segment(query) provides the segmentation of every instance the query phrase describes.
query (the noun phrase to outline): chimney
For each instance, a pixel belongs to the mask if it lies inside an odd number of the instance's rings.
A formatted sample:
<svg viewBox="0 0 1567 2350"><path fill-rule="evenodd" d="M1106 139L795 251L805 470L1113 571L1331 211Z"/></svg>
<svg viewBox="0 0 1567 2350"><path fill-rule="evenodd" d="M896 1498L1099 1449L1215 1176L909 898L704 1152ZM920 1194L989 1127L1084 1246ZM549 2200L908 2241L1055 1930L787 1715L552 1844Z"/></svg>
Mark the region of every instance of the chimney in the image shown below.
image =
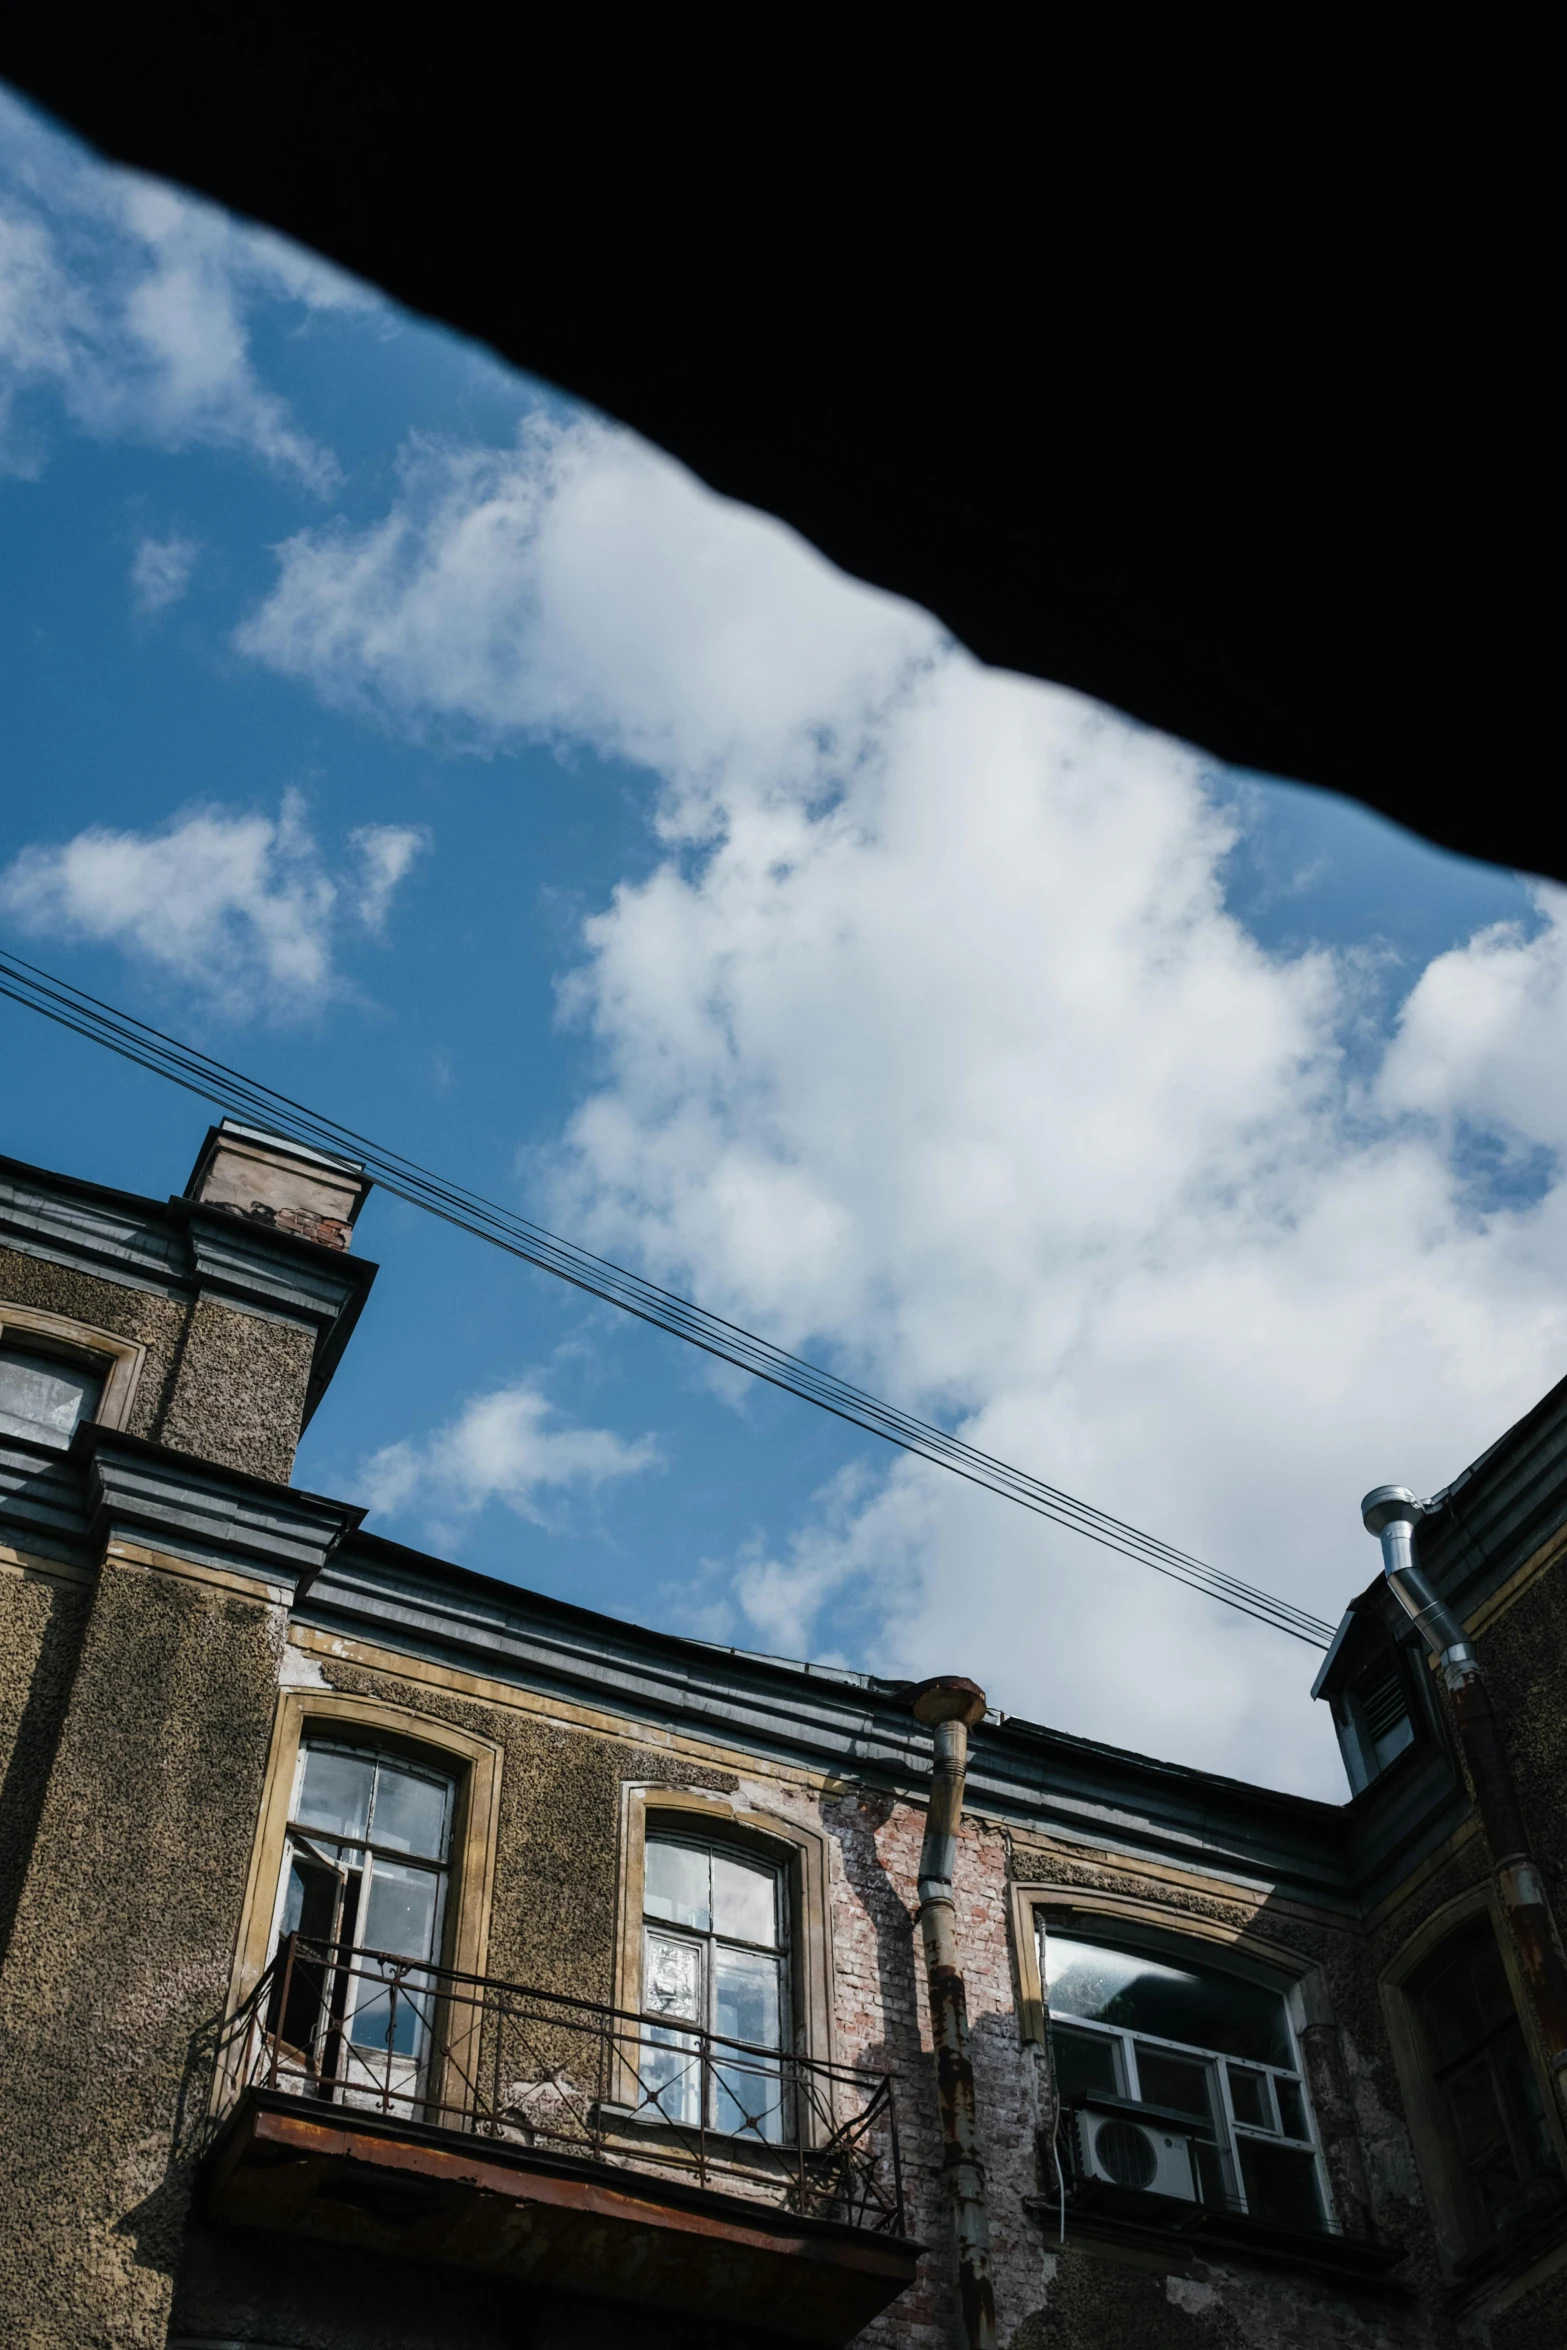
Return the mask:
<svg viewBox="0 0 1567 2350"><path fill-rule="evenodd" d="M188 1200L222 1208L291 1235L344 1251L350 1246L353 1225L371 1185L361 1164L225 1118L209 1131L183 1196Z"/></svg>

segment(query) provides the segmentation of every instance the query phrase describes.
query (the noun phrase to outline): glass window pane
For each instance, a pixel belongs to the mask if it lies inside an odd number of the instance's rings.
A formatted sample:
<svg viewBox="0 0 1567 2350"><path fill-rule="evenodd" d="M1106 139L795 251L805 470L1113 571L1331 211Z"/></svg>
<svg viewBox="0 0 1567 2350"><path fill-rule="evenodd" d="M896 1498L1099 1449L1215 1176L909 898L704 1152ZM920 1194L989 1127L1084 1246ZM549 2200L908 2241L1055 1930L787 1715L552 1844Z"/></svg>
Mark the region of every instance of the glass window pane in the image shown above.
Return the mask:
<svg viewBox="0 0 1567 2350"><path fill-rule="evenodd" d="M762 2048L778 2048L781 2038L781 1990L779 1961L753 1953L720 1948L714 1954L714 2026L718 2034ZM781 2081L778 2063L720 2048L714 2050L714 2128L731 2134L755 2136L774 2144L781 2139Z"/></svg>
<svg viewBox="0 0 1567 2350"><path fill-rule="evenodd" d="M1302 2230L1319 2230L1323 2222L1313 2155L1259 2139L1238 2139L1237 2152L1250 2216L1282 2226Z"/></svg>
<svg viewBox="0 0 1567 2350"><path fill-rule="evenodd" d="M312 1942L328 1942L333 1938L339 1882L337 1871L320 1866L311 1856L293 1852L281 1929L283 1936L296 1932Z"/></svg>
<svg viewBox="0 0 1567 2350"><path fill-rule="evenodd" d="M1413 1725L1407 1714L1398 1719L1388 1731L1373 1740L1373 1749L1379 1768L1384 1768L1413 1742L1414 1734Z"/></svg>
<svg viewBox="0 0 1567 2350"><path fill-rule="evenodd" d="M415 1959L434 1959L440 1879L434 1873L378 1858L373 1862L368 1899L365 1903L359 1941L365 1947Z"/></svg>
<svg viewBox="0 0 1567 2350"><path fill-rule="evenodd" d="M1496 2037L1490 2050L1500 2096L1511 2127L1515 2147L1526 2172L1554 2172L1558 2165L1534 2072L1516 2018L1510 2018L1507 2029Z"/></svg>
<svg viewBox="0 0 1567 2350"><path fill-rule="evenodd" d="M1242 2125L1272 2130L1274 2124L1268 2093L1267 2076L1231 2065L1228 2070L1231 2099L1236 2121Z"/></svg>
<svg viewBox="0 0 1567 2350"><path fill-rule="evenodd" d="M680 2126L697 2126L700 2116L703 2077L699 2043L680 2031L654 2026L647 2029L638 2051L639 2105L646 2115ZM699 1946L649 1929L644 1935L643 2008L650 2014L695 2022L702 2019L702 1955Z"/></svg>
<svg viewBox="0 0 1567 2350"><path fill-rule="evenodd" d="M362 1839L367 1827L374 1766L372 1758L314 1746L307 1748L297 1817L301 1825L350 1840Z"/></svg>
<svg viewBox="0 0 1567 2350"><path fill-rule="evenodd" d="M101 1395L103 1380L55 1358L8 1346L0 1347L0 1431L61 1448L68 1446L79 1420L92 1416Z"/></svg>
<svg viewBox="0 0 1567 2350"><path fill-rule="evenodd" d="M310 2055L320 2020L329 1975L319 1953L334 1937L340 1881L336 1871L324 1868L307 1856L292 1853L281 1928L282 1937L296 1932L302 1937L290 1972L285 1957L274 1979L266 2029L278 2032L288 2049ZM288 1995L284 2008L285 1976Z"/></svg>
<svg viewBox="0 0 1567 2350"><path fill-rule="evenodd" d="M649 2014L701 2022L701 1961L698 1946L650 1931L645 1934L644 1959L643 2008Z"/></svg>
<svg viewBox="0 0 1567 2350"><path fill-rule="evenodd" d="M710 1924L709 1855L699 1848L649 1837L645 1849L645 1903L646 1915L706 1932Z"/></svg>
<svg viewBox="0 0 1567 2350"><path fill-rule="evenodd" d="M1300 2139L1308 2138L1309 2133L1302 2090L1298 2081L1282 2077L1275 2077L1274 2086L1279 2107L1281 2128L1285 2136Z"/></svg>
<svg viewBox="0 0 1567 2350"><path fill-rule="evenodd" d="M1217 2209L1231 2209L1237 2207L1226 2176L1224 2159L1216 2142L1199 2139L1194 2142L1199 2196L1203 2203Z"/></svg>
<svg viewBox="0 0 1567 2350"><path fill-rule="evenodd" d="M1055 2080L1059 2096L1065 2101L1077 2092L1121 2095L1117 2043L1107 2036L1080 2032L1051 2024L1050 2039Z"/></svg>
<svg viewBox="0 0 1567 2350"><path fill-rule="evenodd" d="M712 1856L712 1909L713 1931L722 1936L776 1948L778 1941L778 1874L774 1868L715 1851Z"/></svg>
<svg viewBox="0 0 1567 2350"><path fill-rule="evenodd" d="M368 1977L362 1973L355 1982L357 2001L349 2037L355 2048L387 2051L396 2056L413 2057L421 2052L423 2037L436 1994L426 1978L419 1976L409 1979L387 1977L387 1988L377 1988L379 1969ZM379 2085L395 2089L395 2079L387 2076Z"/></svg>
<svg viewBox="0 0 1567 2350"><path fill-rule="evenodd" d="M438 1875L400 1863L375 1859L359 1937L361 1946L415 1960L434 1959L440 1884ZM350 2037L355 2047L388 2050L403 2057L417 2054L435 1999L434 1987L422 1972L396 1979L396 1988L378 1991L362 1970L355 1986L355 2011Z"/></svg>
<svg viewBox="0 0 1567 2350"><path fill-rule="evenodd" d="M1226 1971L1186 1961L1176 1964L1141 1951L1049 1931L1043 1938L1049 2006L1054 2014L1070 2014L1264 2063L1288 2066L1292 2061L1282 1996Z"/></svg>
<svg viewBox="0 0 1567 2350"><path fill-rule="evenodd" d="M1139 2044L1135 2047L1141 2102L1191 2116L1211 2133L1215 2108L1210 2065Z"/></svg>
<svg viewBox="0 0 1567 2350"><path fill-rule="evenodd" d="M377 1765L371 1840L379 1845L434 1859L445 1859L451 1784L407 1770L382 1756Z"/></svg>
<svg viewBox="0 0 1567 2350"><path fill-rule="evenodd" d="M720 1948L714 1952L714 2030L724 2036L768 2048L778 2048L781 2036L781 1994L779 1961L753 1953Z"/></svg>
<svg viewBox="0 0 1567 2350"><path fill-rule="evenodd" d="M1439 2067L1458 2062L1484 2038L1467 1966L1452 1966L1430 1983L1419 2001L1432 2056Z"/></svg>

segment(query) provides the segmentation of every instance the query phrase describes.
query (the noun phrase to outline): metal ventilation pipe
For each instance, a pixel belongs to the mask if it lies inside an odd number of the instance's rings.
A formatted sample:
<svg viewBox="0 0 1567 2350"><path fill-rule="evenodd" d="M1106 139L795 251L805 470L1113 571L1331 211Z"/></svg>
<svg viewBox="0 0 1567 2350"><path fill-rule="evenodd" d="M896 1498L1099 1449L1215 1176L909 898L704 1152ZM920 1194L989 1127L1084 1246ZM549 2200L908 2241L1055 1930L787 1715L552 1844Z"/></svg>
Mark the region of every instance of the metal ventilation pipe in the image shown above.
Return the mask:
<svg viewBox="0 0 1567 2350"><path fill-rule="evenodd" d="M970 1679L941 1675L918 1685L910 1701L915 1718L933 1729L934 1763L926 1829L919 1864L919 1921L926 1966L941 2118L944 2175L953 2212L959 2309L965 2350L996 2350L996 2314L990 2270L987 2187L979 2146L964 1980L957 1961L953 1875L957 1834L962 1812L969 1730L987 1710L984 1693Z"/></svg>
<svg viewBox="0 0 1567 2350"><path fill-rule="evenodd" d="M1555 1933L1546 1890L1532 1854L1516 1786L1489 1691L1474 1650L1463 1629L1431 1587L1413 1558L1413 1529L1429 1511L1407 1488L1387 1486L1373 1490L1362 1503L1363 1523L1381 1541L1386 1580L1442 1669L1492 1863L1495 1883L1509 1921L1533 2007L1561 2096L1567 2102L1567 1971Z"/></svg>

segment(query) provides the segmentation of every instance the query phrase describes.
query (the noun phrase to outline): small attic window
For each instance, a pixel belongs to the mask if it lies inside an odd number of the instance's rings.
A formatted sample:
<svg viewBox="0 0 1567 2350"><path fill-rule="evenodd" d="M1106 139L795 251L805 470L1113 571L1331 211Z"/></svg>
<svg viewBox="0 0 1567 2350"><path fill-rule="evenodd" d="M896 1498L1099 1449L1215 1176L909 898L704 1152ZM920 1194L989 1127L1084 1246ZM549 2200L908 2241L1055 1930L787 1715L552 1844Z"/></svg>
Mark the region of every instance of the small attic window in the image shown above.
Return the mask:
<svg viewBox="0 0 1567 2350"><path fill-rule="evenodd" d="M0 1432L63 1449L68 1447L79 1421L92 1418L103 1392L108 1365L90 1369L84 1359L73 1359L8 1339L0 1340Z"/></svg>

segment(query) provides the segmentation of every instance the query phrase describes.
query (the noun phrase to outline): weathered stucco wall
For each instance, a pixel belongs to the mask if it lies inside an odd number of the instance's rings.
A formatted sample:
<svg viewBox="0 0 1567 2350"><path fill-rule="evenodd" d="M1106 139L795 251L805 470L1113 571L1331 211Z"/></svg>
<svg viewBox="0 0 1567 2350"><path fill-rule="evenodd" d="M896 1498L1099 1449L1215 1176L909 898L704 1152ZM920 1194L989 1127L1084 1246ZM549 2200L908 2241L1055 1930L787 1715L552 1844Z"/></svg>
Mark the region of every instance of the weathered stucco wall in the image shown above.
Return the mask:
<svg viewBox="0 0 1567 2350"><path fill-rule="evenodd" d="M189 2198L192 2135L181 2102L202 2077L202 2038L226 1996L274 1709L282 1611L186 1576L110 1564L101 1571L0 1983L0 2173L6 2180L6 2224L0 2232L0 2340L24 2350L163 2350Z"/></svg>
<svg viewBox="0 0 1567 2350"><path fill-rule="evenodd" d="M1480 2319L1447 2307L1405 2125L1378 1984L1379 1972L1434 1910L1485 1874L1478 1842L1462 1840L1369 1935L1319 1915L970 1819L959 1842L957 1885L981 2127L992 2191L992 2249L1002 2341L1014 2350L1315 2350L1433 2350L1488 2342ZM9 1577L18 1664L0 1683L0 1728L26 1706L56 1621L44 1743L59 1741L0 1987L0 2162L11 2185L11 2219L0 2255L0 2338L33 2350L229 2341L301 2350L429 2350L449 2338L499 2350L526 2320L542 2342L594 2342L585 2306L506 2294L466 2271L410 2269L190 2220L195 2133L180 2106L205 2094L204 2036L225 2001L257 1822L286 1629L276 1611L212 1585L110 1563L72 1674L71 1593ZM1406 2244L1415 2300L1344 2290L1281 2271L1093 2242L1078 2229L1059 2247L1033 2143L1044 2059L1021 2045L1009 1896L1012 1881L1135 1897L1288 1947L1320 1978L1326 2063L1355 2132L1335 2153L1337 2187L1367 2193L1380 2231ZM928 2018L913 1915L924 1810L887 1793L732 1754L697 1735L623 1726L411 1661L405 1672L320 1636L296 1633L288 1677L456 1727L499 1748L502 1761L487 1971L604 2000L612 1996L624 1785L704 1788L825 1840L836 2054L901 2076L903 2149L913 2231L932 2248L915 2288L861 2337L868 2350L949 2350L953 2306ZM1492 2350L1539 2350L1562 2339L1561 2279L1529 2285L1491 2324ZM604 2344L695 2350L700 2332L613 2307L601 2315ZM741 2350L720 2328L710 2350Z"/></svg>
<svg viewBox="0 0 1567 2350"><path fill-rule="evenodd" d="M289 1482L302 1423L314 1347L313 1332L301 1326L233 1308L202 1296L191 1311L167 1403L154 1432L158 1440L175 1450L280 1483Z"/></svg>
<svg viewBox="0 0 1567 2350"><path fill-rule="evenodd" d="M207 1295L191 1301L113 1282L13 1250L0 1250L0 1319L6 1302L62 1315L147 1347L127 1431L224 1466L285 1484L291 1477L315 1346L313 1329L235 1308Z"/></svg>
<svg viewBox="0 0 1567 2350"><path fill-rule="evenodd" d="M4 1961L67 1706L89 1599L89 1585L0 1558L0 1966Z"/></svg>
<svg viewBox="0 0 1567 2350"><path fill-rule="evenodd" d="M521 1709L333 1657L319 1658L323 1684L334 1691L404 1707L492 1742L501 1750L500 1798L487 1972L513 1981L607 2001L612 1997L621 1791L626 1781L701 1786L729 1794L737 1784L733 1771L690 1763L653 1738L596 1735ZM198 2226L192 2230L175 2303L173 2339L262 2343L288 2350L444 2350L455 2340L479 2350L514 2350L538 2328L539 2350L600 2350L747 2350L736 2329L704 2329L614 2304L602 2317L602 2332L582 2331L595 2313L452 2267L411 2274L347 2254L339 2263L306 2248L296 2270L291 2251L282 2279L267 2240Z"/></svg>
<svg viewBox="0 0 1567 2350"><path fill-rule="evenodd" d="M902 2083L901 2140L913 2232L932 2248L916 2286L860 2337L867 2350L949 2350L953 2313L927 2003L914 1922L923 1808L887 1795L713 1750L704 1759L689 1728L678 1738L598 1727L443 1685L439 1674L380 1670L314 1642L311 1660L325 1687L440 1719L493 1742L504 1752L488 1970L517 1980L604 1998L611 1996L622 1789L626 1781L712 1789L826 1839L835 2047L839 2060L895 2069ZM1348 2102L1371 2129L1361 2157L1380 2225L1408 2239L1416 2186L1376 1994L1373 1954L1359 1934L1239 1897L1233 1900L1034 1840L1017 1840L970 1818L959 1843L957 1883L980 2116L992 2194L992 2253L1002 2340L1024 2350L1100 2350L1105 2343L1290 2350L1336 2338L1350 2350L1422 2350L1439 2338L1421 2308L1243 2266L1132 2256L1074 2238L1060 2251L1044 2203L1034 2140L1042 2058L1020 2044L1009 1896L1011 1878L1141 1897L1280 1942L1320 1969ZM266 2340L359 2345L351 2329L338 2334L317 2303L316 2332L257 2293L254 2256L203 2232L194 2241L176 2316L189 2336ZM388 2312L364 2338L376 2350L424 2350L413 2312ZM476 2344L488 2341L479 2286L452 2271L448 2289Z"/></svg>
<svg viewBox="0 0 1567 2350"><path fill-rule="evenodd" d="M1567 1702L1567 1550L1558 1550L1551 1565L1527 1583L1514 1600L1478 1632L1475 1644L1490 1685L1538 1859L1549 1884L1559 1922L1564 1917L1567 1886Z"/></svg>
<svg viewBox="0 0 1567 2350"><path fill-rule="evenodd" d="M0 1248L0 1318L6 1302L72 1318L148 1348L127 1432L140 1437L152 1437L161 1422L186 1321L186 1305L177 1297L113 1282L18 1251Z"/></svg>

